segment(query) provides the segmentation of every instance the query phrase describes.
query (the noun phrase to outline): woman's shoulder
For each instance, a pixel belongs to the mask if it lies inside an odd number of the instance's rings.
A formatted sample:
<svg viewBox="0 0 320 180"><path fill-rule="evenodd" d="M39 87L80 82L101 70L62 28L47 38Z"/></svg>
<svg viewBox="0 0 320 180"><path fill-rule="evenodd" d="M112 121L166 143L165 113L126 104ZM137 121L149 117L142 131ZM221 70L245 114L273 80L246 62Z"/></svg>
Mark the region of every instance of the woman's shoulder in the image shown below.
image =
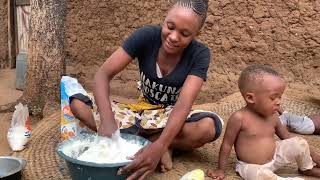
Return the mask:
<svg viewBox="0 0 320 180"><path fill-rule="evenodd" d="M149 30L154 30L158 31L161 30L161 26L152 24L146 24L148 25L144 25L140 28L151 29Z"/></svg>
<svg viewBox="0 0 320 180"><path fill-rule="evenodd" d="M209 47L205 44L195 39L193 41L192 39L191 45L190 43L191 48L196 50L203 51L210 51Z"/></svg>
<svg viewBox="0 0 320 180"><path fill-rule="evenodd" d="M137 28L137 32L143 33L144 35L149 34L160 34L161 32L161 27L158 25L145 25L143 26L138 29Z"/></svg>
<svg viewBox="0 0 320 180"><path fill-rule="evenodd" d="M198 57L198 56L210 58L211 54L209 47L205 44L195 39L190 43L190 44L187 49L188 49L189 54L193 56L194 57Z"/></svg>

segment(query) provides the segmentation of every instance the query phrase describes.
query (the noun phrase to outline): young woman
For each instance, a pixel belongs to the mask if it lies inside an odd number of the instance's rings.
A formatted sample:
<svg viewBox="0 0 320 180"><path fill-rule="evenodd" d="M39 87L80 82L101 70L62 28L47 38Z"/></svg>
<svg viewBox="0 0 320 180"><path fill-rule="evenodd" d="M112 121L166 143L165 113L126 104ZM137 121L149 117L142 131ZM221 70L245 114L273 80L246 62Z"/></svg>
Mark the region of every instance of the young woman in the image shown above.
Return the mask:
<svg viewBox="0 0 320 180"><path fill-rule="evenodd" d="M132 163L118 171L121 173L131 173L129 179L144 178L154 170L161 159L161 169L165 171L171 168L172 163L168 152L172 149L180 149L185 150L197 148L216 139L220 136L223 121L215 113L196 110L191 110L194 101L207 77L207 72L210 61L210 51L205 45L195 40L205 21L208 4L207 0L178 0L171 7L161 27L148 25L137 30L106 60L96 73L95 78L94 102L87 97L81 94L76 95L71 98L71 109L75 116L92 129L97 131L99 135L109 136L119 128L123 131L144 136L154 142L135 155ZM109 101L110 82L112 78L126 67L134 59L138 60L140 73L141 89L141 96L137 104L123 104ZM93 118L91 107L96 104L99 110L100 118ZM96 119L101 121L97 129Z"/></svg>

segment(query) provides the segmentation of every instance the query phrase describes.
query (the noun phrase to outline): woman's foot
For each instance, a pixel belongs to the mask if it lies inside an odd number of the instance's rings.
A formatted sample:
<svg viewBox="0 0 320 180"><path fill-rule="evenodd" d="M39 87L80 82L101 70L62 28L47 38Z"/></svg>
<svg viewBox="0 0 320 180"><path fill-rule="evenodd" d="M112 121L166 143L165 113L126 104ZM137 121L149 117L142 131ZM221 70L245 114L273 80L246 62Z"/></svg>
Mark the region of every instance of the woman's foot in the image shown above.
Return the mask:
<svg viewBox="0 0 320 180"><path fill-rule="evenodd" d="M171 170L173 166L172 157L172 150L169 150L161 157L160 162L160 170L163 174L164 173Z"/></svg>

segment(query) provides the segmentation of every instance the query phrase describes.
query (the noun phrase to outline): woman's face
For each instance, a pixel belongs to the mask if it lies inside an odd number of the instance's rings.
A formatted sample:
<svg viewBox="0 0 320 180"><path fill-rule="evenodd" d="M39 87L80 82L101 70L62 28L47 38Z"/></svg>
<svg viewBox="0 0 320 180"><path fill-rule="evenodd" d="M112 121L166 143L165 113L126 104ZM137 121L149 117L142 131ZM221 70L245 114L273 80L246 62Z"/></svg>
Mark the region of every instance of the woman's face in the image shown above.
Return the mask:
<svg viewBox="0 0 320 180"><path fill-rule="evenodd" d="M169 54L177 54L182 52L184 48L186 48L198 33L200 29L200 17L190 9L185 8L177 5L170 9L162 26L162 48Z"/></svg>

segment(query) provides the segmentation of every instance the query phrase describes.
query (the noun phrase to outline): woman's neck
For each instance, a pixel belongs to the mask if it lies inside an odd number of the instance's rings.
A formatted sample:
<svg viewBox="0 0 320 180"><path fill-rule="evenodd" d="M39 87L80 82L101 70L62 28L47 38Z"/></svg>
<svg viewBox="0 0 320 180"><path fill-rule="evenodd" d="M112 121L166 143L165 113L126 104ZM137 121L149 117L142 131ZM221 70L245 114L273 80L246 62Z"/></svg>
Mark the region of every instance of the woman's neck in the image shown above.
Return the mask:
<svg viewBox="0 0 320 180"><path fill-rule="evenodd" d="M165 51L162 45L159 50L158 58L159 57L166 59L180 59L182 52L179 52L174 54L170 54Z"/></svg>
<svg viewBox="0 0 320 180"><path fill-rule="evenodd" d="M181 53L177 54L170 54L166 53L162 47L160 47L157 58L157 63L159 67L162 74L163 75L165 76L166 75L173 71L173 70L176 66L180 60L182 54Z"/></svg>

